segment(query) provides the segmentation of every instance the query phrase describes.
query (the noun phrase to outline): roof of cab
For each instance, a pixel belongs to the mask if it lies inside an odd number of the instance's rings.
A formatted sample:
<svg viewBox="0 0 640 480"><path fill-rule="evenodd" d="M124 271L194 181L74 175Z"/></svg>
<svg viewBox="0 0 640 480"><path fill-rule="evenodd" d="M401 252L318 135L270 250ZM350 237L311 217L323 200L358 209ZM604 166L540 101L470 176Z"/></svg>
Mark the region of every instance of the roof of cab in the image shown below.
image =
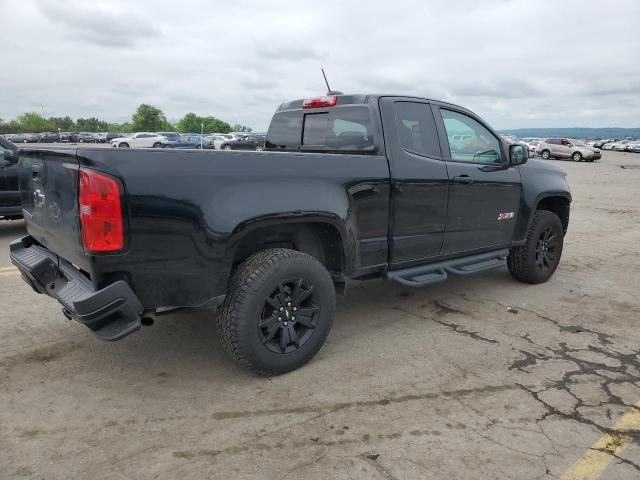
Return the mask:
<svg viewBox="0 0 640 480"><path fill-rule="evenodd" d="M408 100L413 99L435 103L444 106L449 106L474 114L465 107L440 100L410 95L392 94L343 94L339 95L335 95L338 97L337 106L352 105L363 105L376 102L381 98L392 97L406 99ZM280 104L276 111L277 112L296 110L301 110L305 99L299 99Z"/></svg>

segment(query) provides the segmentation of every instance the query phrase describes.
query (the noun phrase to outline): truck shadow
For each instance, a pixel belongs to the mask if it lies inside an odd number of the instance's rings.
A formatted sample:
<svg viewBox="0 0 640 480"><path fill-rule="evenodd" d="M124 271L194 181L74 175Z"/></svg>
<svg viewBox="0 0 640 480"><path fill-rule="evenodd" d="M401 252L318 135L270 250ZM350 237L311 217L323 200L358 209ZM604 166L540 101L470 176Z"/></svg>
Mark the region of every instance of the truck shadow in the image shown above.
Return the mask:
<svg viewBox="0 0 640 480"><path fill-rule="evenodd" d="M25 221L21 220L0 220L0 239L5 240L12 240L17 237L26 233Z"/></svg>
<svg viewBox="0 0 640 480"><path fill-rule="evenodd" d="M83 364L102 371L105 361L114 366L114 375L132 377L132 381L147 383L158 381L158 375L165 381L172 377L188 381L198 381L221 382L233 377L234 381L251 382L263 377L257 377L236 366L226 355L219 340L216 328L216 312L212 309L181 310L158 318L152 327L146 327L120 342L96 345L97 340L83 336L80 340L89 349L83 353ZM377 335L395 334L399 328L405 328L398 312L417 302L427 304L456 295L467 290L468 283L479 281L475 279L456 278L445 284L433 288L413 289L377 280L356 283L346 297L339 297L336 318L327 341L317 358L338 354L346 348L354 347L360 350L367 350L368 339L362 333L375 328ZM488 288L495 289L498 284L511 282L507 274L499 271L478 275L485 278ZM303 370L312 370L316 362L312 361Z"/></svg>

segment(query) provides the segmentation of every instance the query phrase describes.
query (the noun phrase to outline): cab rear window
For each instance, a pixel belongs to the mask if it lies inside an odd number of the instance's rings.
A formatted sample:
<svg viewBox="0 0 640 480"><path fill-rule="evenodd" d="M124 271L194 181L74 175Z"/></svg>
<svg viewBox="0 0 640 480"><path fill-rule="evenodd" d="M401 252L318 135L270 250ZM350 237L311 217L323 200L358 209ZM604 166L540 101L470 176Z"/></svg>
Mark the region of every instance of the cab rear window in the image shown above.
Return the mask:
<svg viewBox="0 0 640 480"><path fill-rule="evenodd" d="M333 108L328 111L317 112L300 110L275 113L267 137L267 148L276 149L314 151L357 151L366 152L374 150L374 143L370 110L365 106L346 106Z"/></svg>

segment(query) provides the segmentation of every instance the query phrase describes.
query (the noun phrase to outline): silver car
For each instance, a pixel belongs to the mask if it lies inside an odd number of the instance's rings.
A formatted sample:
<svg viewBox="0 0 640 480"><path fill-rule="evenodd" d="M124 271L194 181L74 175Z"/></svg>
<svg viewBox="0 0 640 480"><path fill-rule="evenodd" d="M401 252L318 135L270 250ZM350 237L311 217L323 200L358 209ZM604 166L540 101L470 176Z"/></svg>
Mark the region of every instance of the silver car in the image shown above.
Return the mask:
<svg viewBox="0 0 640 480"><path fill-rule="evenodd" d="M575 161L587 161L592 162L597 159L601 158L601 150L590 147L575 140L551 138L545 140L538 145L537 153L544 159L559 158L571 159Z"/></svg>

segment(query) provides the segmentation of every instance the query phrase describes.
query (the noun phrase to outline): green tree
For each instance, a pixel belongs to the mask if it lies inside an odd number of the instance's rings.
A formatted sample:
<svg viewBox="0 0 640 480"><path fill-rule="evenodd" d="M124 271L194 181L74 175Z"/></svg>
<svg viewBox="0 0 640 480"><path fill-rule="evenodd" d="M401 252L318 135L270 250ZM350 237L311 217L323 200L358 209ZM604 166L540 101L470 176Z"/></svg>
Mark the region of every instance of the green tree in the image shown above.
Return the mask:
<svg viewBox="0 0 640 480"><path fill-rule="evenodd" d="M94 117L88 118L78 118L76 121L76 126L78 130L91 132L104 131L108 130L108 123L100 120Z"/></svg>
<svg viewBox="0 0 640 480"><path fill-rule="evenodd" d="M59 129L63 131L67 131L74 130L75 126L74 120L68 116L63 117L49 117L48 122L54 126L56 130Z"/></svg>
<svg viewBox="0 0 640 480"><path fill-rule="evenodd" d="M227 133L231 131L231 126L227 123L215 117L211 116L205 117L199 116L194 113L187 113L177 124L177 128L179 132L186 133L190 132L195 133L200 133L203 124L204 126L204 133Z"/></svg>
<svg viewBox="0 0 640 480"><path fill-rule="evenodd" d="M133 115L132 118L132 127L134 131L158 131L171 128L172 126L170 125L162 111L158 108L151 105L141 104Z"/></svg>
<svg viewBox="0 0 640 480"><path fill-rule="evenodd" d="M234 124L233 127L232 126L234 132L252 132L252 128L239 124Z"/></svg>
<svg viewBox="0 0 640 480"><path fill-rule="evenodd" d="M40 115L34 112L28 112L18 116L17 120L20 125L20 127L24 132L35 133L48 131L52 131L56 128L44 118Z"/></svg>

